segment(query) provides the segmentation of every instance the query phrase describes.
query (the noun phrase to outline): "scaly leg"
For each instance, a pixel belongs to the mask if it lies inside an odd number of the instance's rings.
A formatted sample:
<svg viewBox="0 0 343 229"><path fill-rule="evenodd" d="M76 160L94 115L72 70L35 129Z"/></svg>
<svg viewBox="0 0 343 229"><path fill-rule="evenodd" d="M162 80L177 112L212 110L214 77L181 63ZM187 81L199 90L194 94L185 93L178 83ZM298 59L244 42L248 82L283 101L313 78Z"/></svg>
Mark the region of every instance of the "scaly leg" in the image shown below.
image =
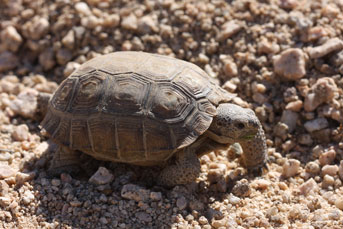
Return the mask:
<svg viewBox="0 0 343 229"><path fill-rule="evenodd" d="M200 162L197 156L192 149L187 148L176 153L176 164L170 165L163 169L161 173L158 178L158 184L164 186L170 187L178 185L190 183L196 179L199 175L201 166L200 167Z"/></svg>
<svg viewBox="0 0 343 229"><path fill-rule="evenodd" d="M65 172L66 173L76 173L80 171L80 153L76 151L60 145L55 153L50 165L48 172L51 175L55 176Z"/></svg>
<svg viewBox="0 0 343 229"><path fill-rule="evenodd" d="M243 162L248 169L253 169L253 170L262 168L262 167L266 166L267 154L267 147L265 141L265 135L263 130L261 126L258 132L254 137L253 139L242 141L239 142L243 150L243 154L242 156Z"/></svg>

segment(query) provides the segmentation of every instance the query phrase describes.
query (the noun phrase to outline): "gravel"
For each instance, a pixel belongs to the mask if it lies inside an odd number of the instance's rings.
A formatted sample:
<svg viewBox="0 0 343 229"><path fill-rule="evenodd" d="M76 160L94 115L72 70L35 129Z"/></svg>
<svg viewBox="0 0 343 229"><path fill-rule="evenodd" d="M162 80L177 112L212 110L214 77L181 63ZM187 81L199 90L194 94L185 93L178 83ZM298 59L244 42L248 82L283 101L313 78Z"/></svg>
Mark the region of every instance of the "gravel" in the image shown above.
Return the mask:
<svg viewBox="0 0 343 229"><path fill-rule="evenodd" d="M0 5L0 228L280 228L343 228L343 132L341 124L343 120L343 69L342 2L333 0L305 1L286 0L270 1L245 0L227 1L223 0L211 1L172 0L160 1L103 1L97 0L77 1L2 1ZM241 148L236 146L215 151L201 157L201 175L196 181L188 185L165 189L154 185L154 176L160 172L159 168L148 168L103 162L92 160L87 166L91 172L77 175L64 173L56 177L48 176L47 170L56 146L43 134L39 132L36 110L38 92L52 93L60 83L84 62L96 56L120 50L144 51L171 56L191 62L201 67L227 91L238 94L237 102L254 110L261 121L267 136L268 154L268 169L255 176L247 171L240 162Z"/></svg>

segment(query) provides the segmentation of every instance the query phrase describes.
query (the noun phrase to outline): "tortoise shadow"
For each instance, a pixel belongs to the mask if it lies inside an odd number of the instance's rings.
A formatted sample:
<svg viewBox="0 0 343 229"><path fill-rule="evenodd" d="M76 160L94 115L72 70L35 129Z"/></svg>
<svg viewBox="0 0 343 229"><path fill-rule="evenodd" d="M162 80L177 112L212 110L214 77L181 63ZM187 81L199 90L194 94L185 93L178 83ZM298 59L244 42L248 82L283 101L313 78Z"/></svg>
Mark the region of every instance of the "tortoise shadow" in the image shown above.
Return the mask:
<svg viewBox="0 0 343 229"><path fill-rule="evenodd" d="M183 218L195 212L199 216L204 215L210 221L215 218L220 217L220 213L209 206L215 200L221 201L225 198L225 194L213 192L209 193L200 188L201 184L195 182L189 185L183 186L177 186L171 189L161 187L154 185L154 180L157 174L161 171L162 167L141 167L132 165L99 161L92 158L88 161L90 171L83 171L77 174L70 175L64 173L57 177L50 176L47 171L50 162L56 149L56 145L50 141L44 141L40 144L48 145L39 157L35 157L26 162L23 167L25 172L34 171L36 175L34 179L29 182L33 189L35 196L38 200L38 205L33 214L44 221L51 224L57 224L61 227L84 228L114 228L118 227L141 228L170 228L179 222L177 214L181 214ZM107 184L98 185L92 184L89 180L90 176L95 172L98 167L106 167L114 176L113 181ZM141 195L146 189L149 194L148 198L144 200L130 199L123 198L121 194L123 187L129 184L142 188L137 195ZM135 218L135 225L131 224ZM161 195L161 198L150 196L157 196ZM186 201L185 206L181 201Z"/></svg>

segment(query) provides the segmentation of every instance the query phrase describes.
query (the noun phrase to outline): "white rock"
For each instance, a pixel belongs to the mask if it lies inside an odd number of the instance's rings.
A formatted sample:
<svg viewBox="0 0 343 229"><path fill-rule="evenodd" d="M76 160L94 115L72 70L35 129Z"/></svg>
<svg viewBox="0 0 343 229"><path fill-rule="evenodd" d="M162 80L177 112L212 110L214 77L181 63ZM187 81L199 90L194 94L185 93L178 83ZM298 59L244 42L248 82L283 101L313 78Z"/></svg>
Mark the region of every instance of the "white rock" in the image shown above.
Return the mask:
<svg viewBox="0 0 343 229"><path fill-rule="evenodd" d="M297 121L299 116L298 113L294 112L290 110L284 110L282 114L281 120L280 121L288 126L288 132L291 133L295 130Z"/></svg>
<svg viewBox="0 0 343 229"><path fill-rule="evenodd" d="M313 120L307 121L304 125L305 129L309 132L311 133L312 132L323 129L327 127L328 127L328 123L327 119L323 118L318 118Z"/></svg>
<svg viewBox="0 0 343 229"><path fill-rule="evenodd" d="M12 138L16 141L23 141L28 140L29 136L30 136L29 131L29 129L27 125L23 124L22 124L18 126L16 126L15 125L14 130L12 134Z"/></svg>
<svg viewBox="0 0 343 229"><path fill-rule="evenodd" d="M310 92L305 96L304 107L305 111L310 112L314 110L320 105L326 102L328 102L332 101L335 95L335 94L338 90L337 86L332 78L327 77L323 77L323 78L318 79L316 83L312 86Z"/></svg>
<svg viewBox="0 0 343 229"><path fill-rule="evenodd" d="M290 102L286 105L285 109L288 110L290 110L295 112L299 112L302 108L303 106L303 102L301 100L298 100Z"/></svg>
<svg viewBox="0 0 343 229"><path fill-rule="evenodd" d="M103 25L107 27L115 27L119 25L120 21L120 16L116 14L110 14L112 15L107 15L105 16L103 21Z"/></svg>
<svg viewBox="0 0 343 229"><path fill-rule="evenodd" d="M103 185L111 182L112 180L113 182L114 177L112 173L104 167L99 167L95 174L89 179L89 182L98 185Z"/></svg>
<svg viewBox="0 0 343 229"><path fill-rule="evenodd" d="M15 169L14 171L10 166L4 164L0 164L0 179L3 179L14 176L16 173Z"/></svg>
<svg viewBox="0 0 343 229"><path fill-rule="evenodd" d="M30 21L26 22L22 27L23 34L28 38L34 40L38 40L47 34L49 30L50 26L49 21L45 18L41 17L37 15L38 16L33 17Z"/></svg>
<svg viewBox="0 0 343 229"><path fill-rule="evenodd" d="M2 180L0 180L0 196L6 196L8 195L9 187L9 186L6 181Z"/></svg>
<svg viewBox="0 0 343 229"><path fill-rule="evenodd" d="M312 48L312 46L308 51L309 54L312 59L322 57L332 52L341 50L342 48L343 50L343 41L340 39L336 37L337 38L332 38L325 42L323 45Z"/></svg>
<svg viewBox="0 0 343 229"><path fill-rule="evenodd" d="M336 155L336 151L333 149L331 149L319 155L319 162L321 166L323 166L327 165L332 164L335 159Z"/></svg>
<svg viewBox="0 0 343 229"><path fill-rule="evenodd" d="M144 16L139 19L138 20L138 31L141 33L146 34L152 32L157 32L158 30L158 25L157 18L152 15L147 15L145 16Z"/></svg>
<svg viewBox="0 0 343 229"><path fill-rule="evenodd" d="M298 160L294 159L290 159L286 161L283 166L283 170L282 175L287 178L294 176L299 173L300 163Z"/></svg>
<svg viewBox="0 0 343 229"><path fill-rule="evenodd" d="M343 160L340 161L339 169L338 173L341 180L343 181Z"/></svg>
<svg viewBox="0 0 343 229"><path fill-rule="evenodd" d="M28 190L24 192L22 198L23 203L26 205L30 204L34 199L35 198L31 191Z"/></svg>
<svg viewBox="0 0 343 229"><path fill-rule="evenodd" d="M271 185L270 181L263 179L259 179L255 181L252 185L253 188L258 189L263 189L261 190L267 189Z"/></svg>
<svg viewBox="0 0 343 229"><path fill-rule="evenodd" d="M127 16L122 19L121 26L125 29L132 30L136 30L138 27L138 22L137 17L133 14L131 14Z"/></svg>
<svg viewBox="0 0 343 229"><path fill-rule="evenodd" d="M14 113L22 116L26 118L34 118L35 112L36 112L37 102L36 98L37 98L38 93L35 89L26 88L26 89L19 93L19 94L15 100L13 100L9 107Z"/></svg>
<svg viewBox="0 0 343 229"><path fill-rule="evenodd" d="M318 183L317 185L316 181L312 178L310 179L301 185L300 185L299 189L301 194L306 195L310 193L311 191L315 192L319 190Z"/></svg>
<svg viewBox="0 0 343 229"><path fill-rule="evenodd" d="M4 208L5 208L11 204L11 198L7 197L0 197L0 206Z"/></svg>
<svg viewBox="0 0 343 229"><path fill-rule="evenodd" d="M327 174L326 174L323 179L322 186L322 188L328 188L329 186L333 186L335 182L334 178L331 176Z"/></svg>
<svg viewBox="0 0 343 229"><path fill-rule="evenodd" d="M146 201L148 200L150 195L150 191L139 186L132 184L128 184L124 185L121 191L121 197L128 199L138 201L136 202L142 201Z"/></svg>
<svg viewBox="0 0 343 229"><path fill-rule="evenodd" d="M25 173L19 172L16 174L15 181L16 179L16 184L19 184L20 185L24 183L25 182L32 180L35 176L36 174L33 172L29 173Z"/></svg>
<svg viewBox="0 0 343 229"><path fill-rule="evenodd" d="M63 72L65 78L66 77L67 77L77 69L80 67L80 64L76 62L68 62Z"/></svg>
<svg viewBox="0 0 343 229"><path fill-rule="evenodd" d="M231 194L230 194L228 198L229 203L230 203L234 205L238 204L239 203L241 199L238 197Z"/></svg>
<svg viewBox="0 0 343 229"><path fill-rule="evenodd" d="M225 40L229 38L233 35L240 31L242 28L242 26L238 24L234 21L230 21L223 24L217 38L220 42L221 41Z"/></svg>
<svg viewBox="0 0 343 229"><path fill-rule="evenodd" d="M87 4L88 3L83 2L79 2L75 4L75 8L78 13L85 16L91 15L92 13L90 9Z"/></svg>
<svg viewBox="0 0 343 229"><path fill-rule="evenodd" d="M73 30L69 30L69 31L62 39L62 44L66 47L70 49L73 49L74 48L75 38L74 32Z"/></svg>
<svg viewBox="0 0 343 229"><path fill-rule="evenodd" d="M275 74L276 73L280 75L289 80L297 80L301 78L306 74L305 63L305 57L303 51L300 49L295 48L291 48L284 51L279 55L275 56L273 60Z"/></svg>
<svg viewBox="0 0 343 229"><path fill-rule="evenodd" d="M2 43L8 51L16 52L19 48L22 43L23 40L21 36L13 26L8 26L1 32L0 36Z"/></svg>
<svg viewBox="0 0 343 229"><path fill-rule="evenodd" d="M343 210L343 197L339 196L341 197L337 197L339 198L335 201L335 205L338 209Z"/></svg>
<svg viewBox="0 0 343 229"><path fill-rule="evenodd" d="M312 162L308 162L305 167L305 171L313 175L315 175L319 173L320 171L320 167L318 163L311 161Z"/></svg>
<svg viewBox="0 0 343 229"><path fill-rule="evenodd" d="M334 176L338 173L339 167L336 165L326 165L322 167L322 174L323 176L327 175Z"/></svg>

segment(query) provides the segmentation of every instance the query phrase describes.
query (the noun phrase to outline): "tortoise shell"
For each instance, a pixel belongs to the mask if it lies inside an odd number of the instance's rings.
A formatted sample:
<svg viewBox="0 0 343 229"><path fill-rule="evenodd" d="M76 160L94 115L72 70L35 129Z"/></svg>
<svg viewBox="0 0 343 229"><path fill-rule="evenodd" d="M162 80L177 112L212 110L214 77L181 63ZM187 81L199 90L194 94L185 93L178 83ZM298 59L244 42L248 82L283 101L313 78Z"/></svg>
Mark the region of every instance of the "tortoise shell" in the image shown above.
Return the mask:
<svg viewBox="0 0 343 229"><path fill-rule="evenodd" d="M56 143L61 144L71 149L81 151L98 159L144 165L152 165L167 160L178 150L191 144L208 129L216 112L216 107L219 103L231 101L233 95L223 90L201 69L193 64L173 58L159 55L140 52L115 52L89 60L62 82L50 100L47 114L41 125Z"/></svg>

